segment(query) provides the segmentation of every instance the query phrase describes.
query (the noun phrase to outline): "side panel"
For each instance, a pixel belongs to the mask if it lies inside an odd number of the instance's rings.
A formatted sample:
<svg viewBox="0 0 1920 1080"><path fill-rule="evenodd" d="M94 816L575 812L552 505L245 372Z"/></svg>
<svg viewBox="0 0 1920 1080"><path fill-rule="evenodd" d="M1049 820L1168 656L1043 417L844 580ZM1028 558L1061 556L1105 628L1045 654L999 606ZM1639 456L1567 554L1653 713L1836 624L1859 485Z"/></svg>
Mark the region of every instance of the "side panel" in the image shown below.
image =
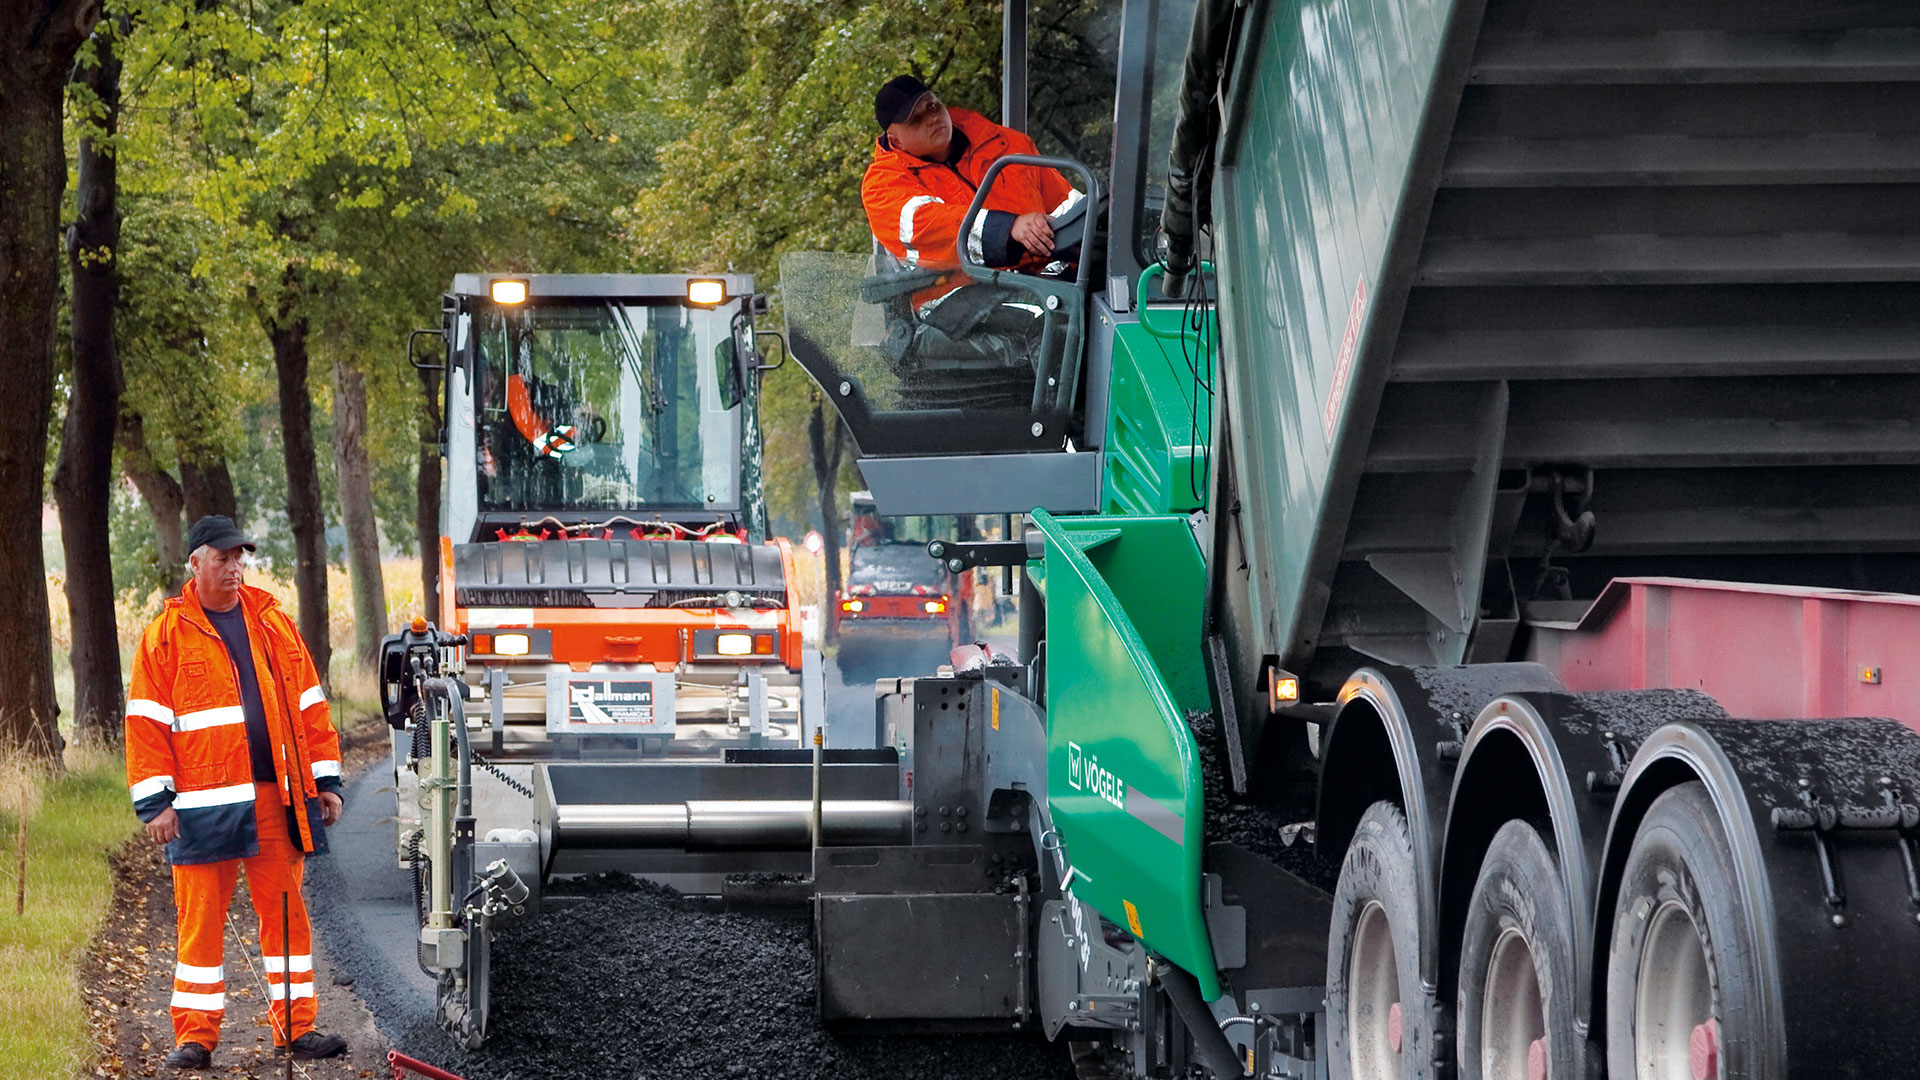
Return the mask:
<svg viewBox="0 0 1920 1080"><path fill-rule="evenodd" d="M1213 349L1205 342L1218 340L1217 331L1204 339L1184 332L1187 314L1180 308L1141 310L1141 321L1116 327L1112 363L1102 507L1106 513L1145 514L1187 512L1204 507L1208 495L1210 459L1206 449L1212 426Z"/></svg>
<svg viewBox="0 0 1920 1080"><path fill-rule="evenodd" d="M1410 262L1419 241L1398 236L1410 214L1425 215L1426 191L1415 189L1415 149L1454 4L1439 0L1381 0L1375 3L1271 4L1250 18L1215 190L1223 339L1222 377L1232 413L1233 452L1243 502L1253 611L1266 614L1255 630L1257 652L1295 658L1310 652L1328 589L1315 549L1347 511L1337 471L1344 445L1364 446L1379 381L1368 366L1387 361L1379 337L1390 336L1407 281L1398 274L1399 299L1382 294L1383 281L1396 275L1390 260Z"/></svg>
<svg viewBox="0 0 1920 1080"><path fill-rule="evenodd" d="M1574 691L1658 687L1694 687L1714 697L1736 716L1770 719L1850 715L1890 717L1920 731L1920 685L1912 642L1920 638L1920 596L1656 578L1616 579L1578 622L1537 625L1528 640L1530 657L1552 667Z"/></svg>
<svg viewBox="0 0 1920 1080"><path fill-rule="evenodd" d="M1031 520L1046 538L1048 789L1052 817L1073 869L1071 892L1198 979L1203 995L1212 1000L1221 992L1202 908L1203 791L1197 751L1185 718L1187 711L1209 707L1199 648L1203 571L1200 553L1184 517L1058 519L1036 509Z"/></svg>

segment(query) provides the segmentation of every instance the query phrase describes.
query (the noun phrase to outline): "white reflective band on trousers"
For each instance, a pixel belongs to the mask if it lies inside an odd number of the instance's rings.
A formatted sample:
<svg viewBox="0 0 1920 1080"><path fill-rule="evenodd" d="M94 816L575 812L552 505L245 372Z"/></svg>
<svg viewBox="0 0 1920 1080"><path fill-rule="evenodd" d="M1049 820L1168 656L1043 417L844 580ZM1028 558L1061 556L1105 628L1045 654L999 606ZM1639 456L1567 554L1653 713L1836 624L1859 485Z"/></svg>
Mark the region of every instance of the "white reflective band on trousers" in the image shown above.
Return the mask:
<svg viewBox="0 0 1920 1080"><path fill-rule="evenodd" d="M290 963L291 971L295 973L308 972L313 971L313 956L309 955L294 955L289 960L279 956L271 956L263 957L264 970L271 974L277 974L281 972L284 965Z"/></svg>
<svg viewBox="0 0 1920 1080"><path fill-rule="evenodd" d="M175 990L172 995L170 1005L174 1008L191 1009L212 1012L224 1011L225 992L207 993L198 993Z"/></svg>
<svg viewBox="0 0 1920 1080"><path fill-rule="evenodd" d="M310 998L315 996L315 990L313 982L296 982L291 984L291 995L293 999ZM285 999L287 995L287 987L281 983L270 982L268 988L270 1000L277 1001Z"/></svg>
<svg viewBox="0 0 1920 1080"><path fill-rule="evenodd" d="M174 977L179 981L200 984L224 983L224 970L222 966L206 967L176 962Z"/></svg>

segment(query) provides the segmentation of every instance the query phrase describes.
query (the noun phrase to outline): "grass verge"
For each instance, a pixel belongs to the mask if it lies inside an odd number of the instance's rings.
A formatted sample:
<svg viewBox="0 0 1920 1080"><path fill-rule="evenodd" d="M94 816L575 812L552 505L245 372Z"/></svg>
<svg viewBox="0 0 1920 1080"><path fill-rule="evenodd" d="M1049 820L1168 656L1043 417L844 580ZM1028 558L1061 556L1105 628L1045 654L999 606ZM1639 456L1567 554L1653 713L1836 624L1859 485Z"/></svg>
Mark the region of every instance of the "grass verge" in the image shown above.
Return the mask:
<svg viewBox="0 0 1920 1080"><path fill-rule="evenodd" d="M123 765L118 753L70 748L67 773L55 780L22 761L0 758L0 1080L41 1080L78 1075L87 1069L93 1054L78 979L78 965L113 896L107 856L131 838L138 824L127 802ZM24 913L17 913L20 819L27 817Z"/></svg>

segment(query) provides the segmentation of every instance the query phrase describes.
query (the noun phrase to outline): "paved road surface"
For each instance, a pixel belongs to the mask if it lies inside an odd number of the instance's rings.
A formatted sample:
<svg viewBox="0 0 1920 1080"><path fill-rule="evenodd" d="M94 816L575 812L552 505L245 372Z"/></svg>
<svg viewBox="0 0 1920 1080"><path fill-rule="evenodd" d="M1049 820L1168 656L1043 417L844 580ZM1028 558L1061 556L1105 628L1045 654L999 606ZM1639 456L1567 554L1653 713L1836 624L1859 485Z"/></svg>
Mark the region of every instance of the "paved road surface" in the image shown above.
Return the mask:
<svg viewBox="0 0 1920 1080"><path fill-rule="evenodd" d="M408 873L396 865L393 782L384 758L362 771L348 786L346 814L329 834L331 853L308 862L310 907L327 952L340 973L354 980L355 990L372 1011L384 1035L402 1050L428 1052L443 1044L433 1020L433 982L416 964L416 924ZM825 670L831 744L870 745L873 719L873 683L860 678L849 684L838 665L829 660ZM901 649L898 674L930 674L938 658L921 649Z"/></svg>

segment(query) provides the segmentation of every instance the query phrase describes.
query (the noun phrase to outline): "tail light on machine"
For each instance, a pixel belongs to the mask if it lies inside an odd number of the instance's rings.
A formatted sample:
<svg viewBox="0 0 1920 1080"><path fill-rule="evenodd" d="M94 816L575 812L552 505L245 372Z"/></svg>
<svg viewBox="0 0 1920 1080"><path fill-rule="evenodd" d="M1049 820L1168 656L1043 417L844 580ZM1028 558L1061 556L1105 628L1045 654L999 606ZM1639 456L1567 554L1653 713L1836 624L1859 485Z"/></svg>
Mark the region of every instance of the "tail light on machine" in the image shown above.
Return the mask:
<svg viewBox="0 0 1920 1080"><path fill-rule="evenodd" d="M470 634L469 656L481 660L547 658L552 656L552 631L540 629L513 629L509 630L476 630Z"/></svg>
<svg viewBox="0 0 1920 1080"><path fill-rule="evenodd" d="M777 659L777 632L769 630L702 629L694 631L692 638L693 660L745 660L764 661Z"/></svg>

